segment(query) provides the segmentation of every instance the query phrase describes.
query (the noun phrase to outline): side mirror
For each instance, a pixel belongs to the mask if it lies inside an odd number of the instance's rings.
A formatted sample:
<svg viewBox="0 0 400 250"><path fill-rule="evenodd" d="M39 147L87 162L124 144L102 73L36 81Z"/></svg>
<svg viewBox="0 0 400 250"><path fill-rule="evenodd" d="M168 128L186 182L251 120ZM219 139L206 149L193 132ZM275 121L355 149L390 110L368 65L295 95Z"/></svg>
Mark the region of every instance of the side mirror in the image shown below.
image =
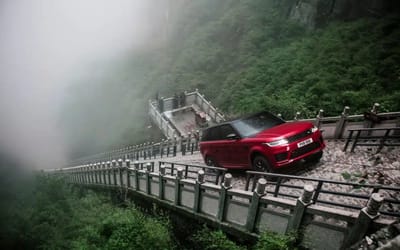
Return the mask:
<svg viewBox="0 0 400 250"><path fill-rule="evenodd" d="M230 133L232 134L229 134L225 137L230 140L234 140L239 139L239 136L234 133Z"/></svg>

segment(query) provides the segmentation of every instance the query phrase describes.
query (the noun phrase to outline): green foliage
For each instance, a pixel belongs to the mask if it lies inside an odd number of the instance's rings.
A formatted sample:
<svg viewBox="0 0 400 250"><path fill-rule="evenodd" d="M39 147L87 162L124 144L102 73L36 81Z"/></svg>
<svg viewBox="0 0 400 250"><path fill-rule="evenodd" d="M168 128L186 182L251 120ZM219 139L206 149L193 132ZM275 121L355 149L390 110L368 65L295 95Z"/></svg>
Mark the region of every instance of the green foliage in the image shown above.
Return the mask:
<svg viewBox="0 0 400 250"><path fill-rule="evenodd" d="M264 110L282 114L285 119L291 119L298 110L303 118L314 117L319 109L325 109L325 116L341 114L344 106L350 106L352 113L361 113L371 108L373 102L379 102L381 111L400 111L400 45L400 27L399 16L387 16L377 19L361 19L353 21L334 21L317 30L308 30L288 18L288 12L296 1L258 0L199 0L180 3L171 3L169 12L173 13L167 28L160 24L160 29L168 29L168 40L164 46L134 54L107 64L97 65L95 72L79 79L79 85L69 90L63 114L63 123L69 132L70 146L78 153L84 155L102 149L150 140L149 131L145 128L148 123L147 110L147 101L158 93L162 96L170 96L179 91L198 89L228 116Z"/></svg>
<svg viewBox="0 0 400 250"><path fill-rule="evenodd" d="M288 250L297 249L294 244L296 239L293 235L283 235L269 232L266 232L262 233L260 238L258 242L255 247L256 250L260 250L264 249L269 250Z"/></svg>
<svg viewBox="0 0 400 250"><path fill-rule="evenodd" d="M37 176L33 190L34 200L20 200L13 214L14 221L6 231L11 238L9 248L32 249L173 249L174 245L167 222L146 216L130 205L126 208L117 207L112 204L103 196L90 191L80 197L78 190L69 186L61 179Z"/></svg>
<svg viewBox="0 0 400 250"><path fill-rule="evenodd" d="M228 239L226 235L221 231L211 231L206 227L203 228L193 235L193 242L196 244L193 244L193 249L210 250L244 250L245 248L237 245L232 241Z"/></svg>
<svg viewBox="0 0 400 250"><path fill-rule="evenodd" d="M215 250L224 249L235 250L248 249L248 247L239 245L232 241L221 231L213 231L205 227L194 233L194 228L188 225L187 230L188 239L179 239L180 235L173 236L169 221L160 215L154 217L143 214L133 204L125 203L123 208L111 203L110 198L99 193L69 185L62 179L54 177L49 178L40 174L34 175L19 172L14 168L0 168L0 183L7 184L8 190L0 190L1 201L0 210L0 249L117 249L198 249ZM264 233L255 249L278 249L287 249L277 247L292 246L293 238L269 233ZM0 158L0 167L2 163Z"/></svg>

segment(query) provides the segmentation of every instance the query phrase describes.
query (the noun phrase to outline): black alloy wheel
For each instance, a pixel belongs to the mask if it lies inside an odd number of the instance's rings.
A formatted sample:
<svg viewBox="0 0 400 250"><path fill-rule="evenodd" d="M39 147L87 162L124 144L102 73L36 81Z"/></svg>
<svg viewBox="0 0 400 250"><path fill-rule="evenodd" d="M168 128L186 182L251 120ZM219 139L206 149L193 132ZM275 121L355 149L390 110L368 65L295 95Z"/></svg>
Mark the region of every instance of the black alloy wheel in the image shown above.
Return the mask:
<svg viewBox="0 0 400 250"><path fill-rule="evenodd" d="M210 156L206 156L205 163L207 166L212 166L216 167L216 164L214 159L212 159L214 158Z"/></svg>
<svg viewBox="0 0 400 250"><path fill-rule="evenodd" d="M269 162L268 161L264 156L258 155L253 159L253 169L257 171L268 172L272 172L272 169Z"/></svg>

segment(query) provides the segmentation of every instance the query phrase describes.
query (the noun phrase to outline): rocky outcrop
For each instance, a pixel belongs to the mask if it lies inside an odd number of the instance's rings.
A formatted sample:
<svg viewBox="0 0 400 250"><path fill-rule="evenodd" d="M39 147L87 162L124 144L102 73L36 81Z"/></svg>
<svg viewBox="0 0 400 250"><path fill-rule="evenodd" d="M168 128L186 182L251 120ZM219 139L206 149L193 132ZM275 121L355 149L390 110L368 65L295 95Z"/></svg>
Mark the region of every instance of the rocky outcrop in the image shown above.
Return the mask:
<svg viewBox="0 0 400 250"><path fill-rule="evenodd" d="M320 27L327 23L328 21L337 19L342 20L353 20L364 17L381 17L393 13L400 14L400 1L396 0L297 0L292 7L289 16L289 18L305 25L310 28Z"/></svg>

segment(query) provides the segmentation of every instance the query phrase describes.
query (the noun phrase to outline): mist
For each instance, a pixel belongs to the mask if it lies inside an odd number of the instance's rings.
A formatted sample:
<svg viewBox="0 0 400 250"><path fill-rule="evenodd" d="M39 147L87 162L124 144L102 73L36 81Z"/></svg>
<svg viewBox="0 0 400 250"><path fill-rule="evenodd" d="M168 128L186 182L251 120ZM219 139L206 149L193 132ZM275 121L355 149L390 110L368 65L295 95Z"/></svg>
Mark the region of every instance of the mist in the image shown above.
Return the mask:
<svg viewBox="0 0 400 250"><path fill-rule="evenodd" d="M149 13L152 9L149 1L143 0L138 1L124 0L115 1L103 0L40 0L36 1L24 0L1 0L0 6L0 151L17 159L34 168L59 168L67 161L67 153L72 150L67 142L66 134L60 121L60 108L66 97L65 92L79 79L80 74L89 75L100 70L94 66L98 61L102 62L149 48L155 41L150 39L157 31L153 18ZM84 84L81 88L86 89Z"/></svg>

